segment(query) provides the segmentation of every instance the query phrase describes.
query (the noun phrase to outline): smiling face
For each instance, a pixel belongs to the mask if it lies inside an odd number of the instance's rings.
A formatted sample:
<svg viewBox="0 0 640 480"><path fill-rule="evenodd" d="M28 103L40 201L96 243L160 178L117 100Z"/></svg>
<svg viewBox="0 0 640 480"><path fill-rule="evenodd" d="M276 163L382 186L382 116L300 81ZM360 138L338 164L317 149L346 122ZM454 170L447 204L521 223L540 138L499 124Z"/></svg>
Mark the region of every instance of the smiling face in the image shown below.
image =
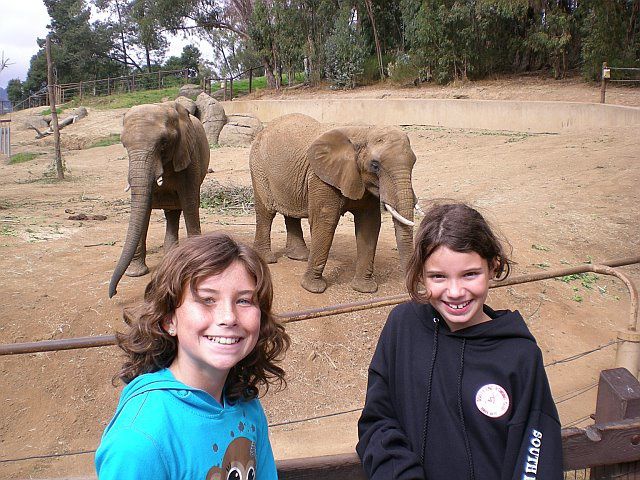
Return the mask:
<svg viewBox="0 0 640 480"><path fill-rule="evenodd" d="M260 331L261 311L256 298L256 281L241 261L234 261L228 268L219 274L207 277L196 285L194 294L186 287L182 303L175 311L165 326L167 331L174 331L178 341L177 354L169 368L176 378L187 385L207 391L220 402L223 387L230 369L251 353L257 343Z"/></svg>
<svg viewBox="0 0 640 480"><path fill-rule="evenodd" d="M455 331L491 320L483 311L483 306L487 298L490 280L494 275L494 270L490 269L487 260L483 258L476 252L456 252L445 246L440 246L428 257L423 270L423 281L429 296L429 303L441 314L451 331Z"/></svg>

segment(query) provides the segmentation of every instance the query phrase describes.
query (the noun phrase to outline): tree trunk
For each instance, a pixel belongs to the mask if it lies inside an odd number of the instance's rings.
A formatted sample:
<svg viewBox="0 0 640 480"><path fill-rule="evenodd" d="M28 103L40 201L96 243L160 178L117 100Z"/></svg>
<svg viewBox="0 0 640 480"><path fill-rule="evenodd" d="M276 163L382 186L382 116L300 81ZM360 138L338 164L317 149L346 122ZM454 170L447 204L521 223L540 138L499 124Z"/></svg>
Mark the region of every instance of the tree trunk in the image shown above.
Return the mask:
<svg viewBox="0 0 640 480"><path fill-rule="evenodd" d="M370 0L365 0L364 2L366 6L367 11L372 27L376 51L379 67L380 81L384 80L384 72L382 56L380 42L378 37L375 19L373 14L372 1Z"/></svg>
<svg viewBox="0 0 640 480"><path fill-rule="evenodd" d="M124 28L122 22L122 18L120 8L120 4L118 0L116 0L116 7L118 16L118 20L120 27L120 32L122 47L123 55L123 59L125 74L128 72L128 59L126 50L126 46L124 32Z"/></svg>
<svg viewBox="0 0 640 480"><path fill-rule="evenodd" d="M263 56L262 60L263 66L265 70L265 74L267 78L267 82L268 88L273 89L277 89L276 79L274 75L272 66L269 59Z"/></svg>
<svg viewBox="0 0 640 480"><path fill-rule="evenodd" d="M54 136L55 152L55 166L58 179L64 179L64 169L61 155L60 142L60 136L58 124L58 120L56 106L55 90L53 70L53 64L51 56L50 39L49 34L46 38L46 47L48 86L49 101L52 118L51 124Z"/></svg>

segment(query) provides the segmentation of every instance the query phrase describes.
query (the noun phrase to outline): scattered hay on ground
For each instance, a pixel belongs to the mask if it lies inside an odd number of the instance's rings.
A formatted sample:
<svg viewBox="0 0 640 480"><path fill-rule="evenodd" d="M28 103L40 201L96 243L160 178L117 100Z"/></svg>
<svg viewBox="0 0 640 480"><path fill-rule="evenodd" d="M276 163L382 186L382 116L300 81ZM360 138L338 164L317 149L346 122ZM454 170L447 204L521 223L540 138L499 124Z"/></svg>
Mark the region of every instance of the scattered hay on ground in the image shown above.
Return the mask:
<svg viewBox="0 0 640 480"><path fill-rule="evenodd" d="M249 215L254 213L254 202L253 189L249 186L227 185L223 185L216 180L207 180L201 187L200 197L201 203L201 207L212 210L218 213L232 215Z"/></svg>

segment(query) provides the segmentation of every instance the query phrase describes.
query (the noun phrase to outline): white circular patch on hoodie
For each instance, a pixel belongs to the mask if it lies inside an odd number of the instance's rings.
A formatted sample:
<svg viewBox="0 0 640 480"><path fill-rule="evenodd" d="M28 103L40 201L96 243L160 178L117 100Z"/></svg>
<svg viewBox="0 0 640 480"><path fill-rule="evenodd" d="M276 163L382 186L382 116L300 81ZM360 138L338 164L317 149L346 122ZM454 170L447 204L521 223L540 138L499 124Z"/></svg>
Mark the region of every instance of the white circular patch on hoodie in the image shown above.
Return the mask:
<svg viewBox="0 0 640 480"><path fill-rule="evenodd" d="M496 384L487 384L479 389L476 395L476 406L482 413L492 418L498 418L505 414L509 408L510 402L508 395L504 388Z"/></svg>

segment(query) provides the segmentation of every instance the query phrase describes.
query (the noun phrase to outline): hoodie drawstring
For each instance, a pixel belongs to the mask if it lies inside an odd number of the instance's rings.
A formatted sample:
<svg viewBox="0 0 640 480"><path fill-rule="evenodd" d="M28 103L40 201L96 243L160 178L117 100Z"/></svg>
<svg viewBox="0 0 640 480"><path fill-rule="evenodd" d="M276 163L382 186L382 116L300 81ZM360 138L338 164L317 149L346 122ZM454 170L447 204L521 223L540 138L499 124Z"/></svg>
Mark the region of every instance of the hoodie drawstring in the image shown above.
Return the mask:
<svg viewBox="0 0 640 480"><path fill-rule="evenodd" d="M466 339L463 338L460 355L460 363L458 375L458 409L461 422L464 441L467 455L470 480L475 480L472 456L470 445L465 423L462 405L462 381L464 365L464 356L466 344Z"/></svg>
<svg viewBox="0 0 640 480"><path fill-rule="evenodd" d="M431 395L433 375L435 365L438 342L439 320L438 318L433 318L435 326L431 363L428 375L426 404L424 417L424 421L422 445L420 461L422 466L424 463L425 453L426 447L426 443L428 428L428 421L430 406Z"/></svg>

